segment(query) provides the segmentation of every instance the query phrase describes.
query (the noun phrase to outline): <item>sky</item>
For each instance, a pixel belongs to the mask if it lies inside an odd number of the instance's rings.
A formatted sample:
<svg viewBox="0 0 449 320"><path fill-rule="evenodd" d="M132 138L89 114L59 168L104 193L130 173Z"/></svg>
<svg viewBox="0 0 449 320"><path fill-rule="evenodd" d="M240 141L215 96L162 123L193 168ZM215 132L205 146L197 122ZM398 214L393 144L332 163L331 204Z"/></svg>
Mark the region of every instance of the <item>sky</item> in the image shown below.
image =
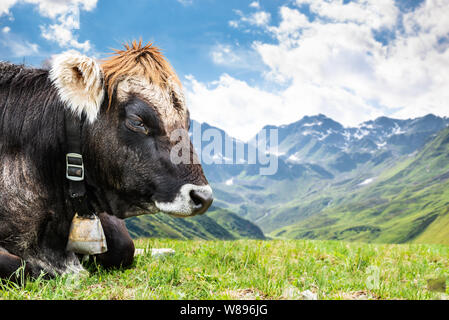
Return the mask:
<svg viewBox="0 0 449 320"><path fill-rule="evenodd" d="M263 0L257 1L225 0L0 0L0 59L39 67L54 55L67 50L75 50L97 59L106 58L113 48L121 48L123 43L140 38L145 42L150 41L161 48L181 79L192 119L222 128L231 135L242 140L249 140L265 125L280 125L294 122L306 115L323 114L347 126L356 126L362 122L384 116L402 119L413 118L432 113L439 116L449 116L449 0Z"/></svg>

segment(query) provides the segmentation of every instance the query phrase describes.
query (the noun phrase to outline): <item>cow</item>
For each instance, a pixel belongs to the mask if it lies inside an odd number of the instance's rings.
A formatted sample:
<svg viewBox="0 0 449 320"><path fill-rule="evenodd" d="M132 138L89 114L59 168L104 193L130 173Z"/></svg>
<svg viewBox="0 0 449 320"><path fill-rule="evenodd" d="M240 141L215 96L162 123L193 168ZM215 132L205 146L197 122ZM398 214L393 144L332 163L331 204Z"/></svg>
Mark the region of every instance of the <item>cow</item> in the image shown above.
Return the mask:
<svg viewBox="0 0 449 320"><path fill-rule="evenodd" d="M86 206L100 219L106 239L108 250L95 256L97 263L107 268L128 267L132 265L135 248L124 222L127 217L161 212L178 217L189 217L206 212L213 200L212 190L199 163L190 139L173 138L173 133L180 130L187 133L191 122L180 80L159 48L150 43L144 45L134 40L119 50L114 50L108 58L99 61L74 51L68 51L53 57L49 68L34 68L0 61L0 279L13 279L22 269L26 277L35 278L44 273L48 278L67 273L77 273L84 270L78 254L66 250L71 223L78 209L70 197L70 177L81 175ZM79 146L80 164L78 172L68 174L69 140L68 127L72 128L71 136ZM173 147L182 143L181 153L188 149L190 161L173 162Z"/></svg>

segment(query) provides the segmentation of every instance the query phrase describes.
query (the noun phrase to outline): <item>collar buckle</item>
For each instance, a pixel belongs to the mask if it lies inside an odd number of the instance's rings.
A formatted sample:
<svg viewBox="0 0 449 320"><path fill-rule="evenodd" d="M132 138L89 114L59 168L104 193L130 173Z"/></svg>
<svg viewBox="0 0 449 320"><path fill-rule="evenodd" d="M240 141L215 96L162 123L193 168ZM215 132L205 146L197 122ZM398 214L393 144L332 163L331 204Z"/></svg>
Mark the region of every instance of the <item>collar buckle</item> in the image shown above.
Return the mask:
<svg viewBox="0 0 449 320"><path fill-rule="evenodd" d="M66 156L66 177L68 180L75 181L80 181L84 180L84 167L82 155L77 153L67 153Z"/></svg>

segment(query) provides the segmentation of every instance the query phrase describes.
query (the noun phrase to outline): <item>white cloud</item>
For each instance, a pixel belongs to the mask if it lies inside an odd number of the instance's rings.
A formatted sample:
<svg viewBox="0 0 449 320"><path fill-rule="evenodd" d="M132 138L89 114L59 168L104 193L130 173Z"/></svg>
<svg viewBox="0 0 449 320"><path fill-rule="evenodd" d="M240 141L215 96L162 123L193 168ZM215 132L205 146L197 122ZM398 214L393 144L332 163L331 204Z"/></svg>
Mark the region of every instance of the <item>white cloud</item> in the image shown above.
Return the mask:
<svg viewBox="0 0 449 320"><path fill-rule="evenodd" d="M270 27L270 31L278 37L295 35L296 38L298 32L302 28L307 28L310 24L309 20L307 16L297 10L284 6L282 6L279 11L281 18L281 22L278 27Z"/></svg>
<svg viewBox="0 0 449 320"><path fill-rule="evenodd" d="M42 36L47 40L57 42L59 46L66 48L75 48L86 52L90 50L91 46L89 41L79 42L77 36L74 31L80 29L79 14L80 10L91 11L96 7L97 0L2 0L0 7L0 16L5 15L10 15L10 9L18 3L26 3L36 5L37 10L42 17L49 18L52 22L48 25L41 25L40 27Z"/></svg>
<svg viewBox="0 0 449 320"><path fill-rule="evenodd" d="M271 14L267 12L263 11L259 11L252 14L247 18L246 17L246 21L253 25L259 26L263 26L269 23L269 22L271 18Z"/></svg>
<svg viewBox="0 0 449 320"><path fill-rule="evenodd" d="M6 27L2 29L2 35L0 38L0 45L8 49L11 56L18 57L23 57L38 54L39 50L39 46L26 40L22 39L19 35L13 34L9 31L5 32Z"/></svg>
<svg viewBox="0 0 449 320"><path fill-rule="evenodd" d="M239 22L235 20L232 20L228 22L230 24L228 25L234 28L238 28L239 24Z"/></svg>
<svg viewBox="0 0 449 320"><path fill-rule="evenodd" d="M295 121L306 115L323 113L344 123L354 125L359 123L363 120L372 119L382 115L380 112L360 98L343 89L335 88L323 88L311 83L305 84L293 84L286 89L275 92L270 92L251 86L244 81L236 79L224 73L219 80L208 84L200 83L191 75L187 80L187 99L192 118L202 122L206 122L224 129L231 135L244 141L250 140L265 124L283 124ZM359 112L348 112L348 109L357 110Z"/></svg>
<svg viewBox="0 0 449 320"><path fill-rule="evenodd" d="M41 15L55 20L58 16L67 12L71 9L75 7L80 8L83 10L90 11L94 9L98 0L2 0L0 3L0 16L4 14L10 14L10 8L11 8L18 3L25 3L37 5L38 10Z"/></svg>
<svg viewBox="0 0 449 320"><path fill-rule="evenodd" d="M11 29L9 28L11 27L6 26L2 28L2 32L6 34L7 33L9 33Z"/></svg>
<svg viewBox="0 0 449 320"><path fill-rule="evenodd" d="M97 0L19 0L22 2L34 4L38 6L38 10L41 15L52 19L56 19L62 15L64 15L71 11L75 8L80 9L87 11L92 11L96 6Z"/></svg>
<svg viewBox="0 0 449 320"><path fill-rule="evenodd" d="M226 130L233 136L243 140L249 139L266 124L266 118L257 115L272 114L272 108L279 104L281 97L274 93L267 92L258 88L249 86L246 82L236 79L224 73L218 81L209 84L205 84L197 81L193 76L188 76L186 86L188 89L186 93L187 102L189 106L191 117L196 120L202 122L207 122L213 125L218 125Z"/></svg>
<svg viewBox="0 0 449 320"><path fill-rule="evenodd" d="M250 7L258 9L260 9L260 3L258 1L254 1L250 3L249 6Z"/></svg>
<svg viewBox="0 0 449 320"><path fill-rule="evenodd" d="M17 41L12 41L8 43L9 47L14 54L18 57L33 55L38 53L38 48L39 48L37 44L31 43L25 40L15 40Z"/></svg>
<svg viewBox="0 0 449 320"><path fill-rule="evenodd" d="M194 81L189 93L193 108L200 114L207 114L203 121L210 119L216 125L244 140L252 136L265 124L280 124L293 122L304 115L323 113L346 125L354 125L381 115L403 118L410 118L432 113L442 116L449 116L447 104L449 100L449 35L449 5L447 1L427 1L417 8L406 13L400 12L393 0L352 1L344 5L339 1L296 0L296 6L279 8L280 23L276 25L255 24L274 37L275 42L253 42L253 48L270 72L264 74L266 81L275 83L284 82L285 89L272 92L253 87L246 82L227 75L212 84L204 84ZM315 17L310 20L301 10L301 4L306 4ZM237 12L240 17L239 23L248 22L249 15ZM379 41L379 37L388 37L388 40ZM213 116L216 111L221 116ZM233 47L226 50L232 53Z"/></svg>
<svg viewBox="0 0 449 320"><path fill-rule="evenodd" d="M376 29L383 27L390 27L395 25L397 16L399 11L394 2L390 0L368 0L352 1L343 5L341 0L320 1L314 0L296 0L297 5L307 4L310 6L310 10L319 15L318 16L329 20L334 23L348 23L348 22L366 25Z"/></svg>
<svg viewBox="0 0 449 320"><path fill-rule="evenodd" d="M215 64L228 67L233 69L237 69L253 71L259 71L263 68L263 64L258 53L253 50L249 50L246 48L240 47L237 42L237 45L223 44L217 44L211 48L210 56L212 60Z"/></svg>
<svg viewBox="0 0 449 320"><path fill-rule="evenodd" d="M2 0L0 3L0 16L5 15L9 15L10 13L9 9L19 0Z"/></svg>
<svg viewBox="0 0 449 320"><path fill-rule="evenodd" d="M242 25L249 25L261 27L267 26L271 19L271 15L269 12L263 11L258 11L251 13L247 15L243 14L243 12L239 10L234 10L235 13L240 16L240 20L233 20L229 21L229 25L232 27L236 28L241 26Z"/></svg>
<svg viewBox="0 0 449 320"><path fill-rule="evenodd" d="M240 62L241 60L241 56L237 54L234 50L230 45L218 44L212 49L211 53L212 59L216 64L227 65L233 65Z"/></svg>
<svg viewBox="0 0 449 320"><path fill-rule="evenodd" d="M43 37L48 40L57 42L61 47L74 48L87 52L91 49L90 42L87 40L83 42L79 42L73 32L74 30L78 30L80 28L79 15L79 11L78 7L73 7L64 12L58 15L57 22L52 24L48 26L41 26L41 32Z"/></svg>

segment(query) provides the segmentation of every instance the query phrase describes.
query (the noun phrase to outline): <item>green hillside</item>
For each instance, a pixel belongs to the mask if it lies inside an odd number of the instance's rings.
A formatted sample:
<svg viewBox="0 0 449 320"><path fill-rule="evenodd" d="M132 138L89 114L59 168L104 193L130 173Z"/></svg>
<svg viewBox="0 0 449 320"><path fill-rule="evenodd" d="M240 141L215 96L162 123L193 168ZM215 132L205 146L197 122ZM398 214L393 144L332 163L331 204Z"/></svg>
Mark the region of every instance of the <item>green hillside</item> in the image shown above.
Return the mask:
<svg viewBox="0 0 449 320"><path fill-rule="evenodd" d="M130 234L134 238L144 237L151 238L193 239L201 239L210 240L214 239L227 240L231 240L243 238L252 239L265 239L264 235L260 228L249 221L240 217L239 216L224 209L212 207L209 212L204 215L188 218L178 218L159 213L155 215L145 215L131 218L126 220L126 224Z"/></svg>
<svg viewBox="0 0 449 320"><path fill-rule="evenodd" d="M278 169L272 177L259 175L260 164L240 166L211 164L203 166L214 191L214 207L203 216L185 219L175 218L161 214L128 219L127 225L133 237L155 237L189 239L235 239L244 238L261 239L264 233L271 237L293 239L302 238L397 243L409 242L448 243L449 218L447 211L449 203L448 185L449 181L449 129L443 129L449 120L430 115L417 119L400 120L383 117L367 122L356 128L344 128L325 116L307 117L293 124L279 127L280 140Z"/></svg>
<svg viewBox="0 0 449 320"><path fill-rule="evenodd" d="M380 174L374 182L339 197L334 204L295 224L271 232L272 236L291 238L328 239L376 242L401 243L406 242L449 243L449 129L445 129L431 142L426 145L421 151Z"/></svg>

